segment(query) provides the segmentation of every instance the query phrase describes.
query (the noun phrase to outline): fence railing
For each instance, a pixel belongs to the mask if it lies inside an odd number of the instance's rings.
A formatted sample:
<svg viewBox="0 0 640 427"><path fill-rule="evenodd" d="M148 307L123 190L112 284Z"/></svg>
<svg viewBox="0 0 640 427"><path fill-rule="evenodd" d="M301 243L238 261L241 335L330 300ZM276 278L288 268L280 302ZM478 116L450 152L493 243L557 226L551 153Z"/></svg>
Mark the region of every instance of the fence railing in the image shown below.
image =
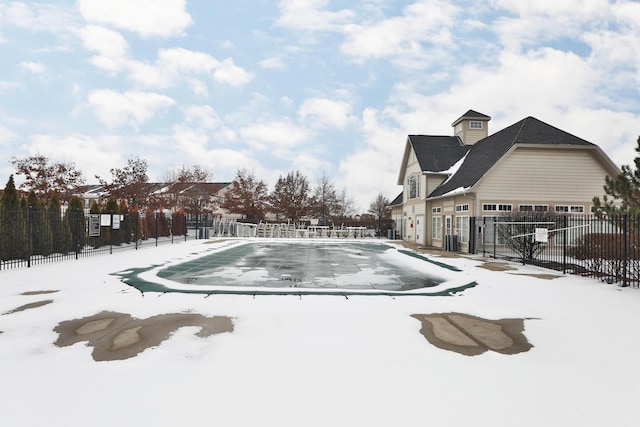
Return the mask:
<svg viewBox="0 0 640 427"><path fill-rule="evenodd" d="M640 216L631 217L626 215L604 218L594 216L572 215L547 215L487 217L471 220L473 237L470 252L481 253L485 256L513 260L569 273L598 278L611 283L619 283L623 286L640 286Z"/></svg>
<svg viewBox="0 0 640 427"><path fill-rule="evenodd" d="M78 211L68 211L64 214L31 208L12 211L3 210L0 216L0 270L21 267L29 267L33 265L62 260L73 259L128 249L137 249L141 247L185 241L189 238L197 237L195 232L189 233L184 214L172 214L156 213L149 215L134 213L125 214L105 213L87 215Z"/></svg>

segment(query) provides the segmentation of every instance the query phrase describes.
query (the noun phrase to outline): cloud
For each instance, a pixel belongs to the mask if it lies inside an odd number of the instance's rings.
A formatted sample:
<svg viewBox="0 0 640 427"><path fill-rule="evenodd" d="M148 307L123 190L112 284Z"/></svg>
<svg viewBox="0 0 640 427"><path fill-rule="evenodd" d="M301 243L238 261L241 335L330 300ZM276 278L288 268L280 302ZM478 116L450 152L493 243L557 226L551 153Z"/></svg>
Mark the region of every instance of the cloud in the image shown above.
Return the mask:
<svg viewBox="0 0 640 427"><path fill-rule="evenodd" d="M40 74L44 73L45 69L44 65L41 63L35 62L25 61L20 63L21 67L32 73L36 74Z"/></svg>
<svg viewBox="0 0 640 427"><path fill-rule="evenodd" d="M180 82L185 82L194 93L200 96L206 96L208 92L205 82L193 76L206 76L216 81L233 86L240 86L246 84L252 79L253 75L235 64L232 59L218 60L210 54L180 47L159 49L155 61L151 63L135 60L130 57L129 46L125 38L117 31L94 25L87 25L78 32L85 48L90 51L96 53L91 59L91 63L99 68L114 74L127 73L128 78L143 87L161 89L173 87Z"/></svg>
<svg viewBox="0 0 640 427"><path fill-rule="evenodd" d="M335 12L324 10L330 1L327 0L281 0L278 5L281 12L281 16L276 23L280 26L302 30L311 31L331 30L350 21L356 15L352 10L345 9Z"/></svg>
<svg viewBox="0 0 640 427"><path fill-rule="evenodd" d="M85 179L90 183L95 182L94 174L105 178L111 177L109 170L125 163L125 156L128 151L126 142L122 137L110 135L98 136L92 136L79 134L61 135L34 134L29 137L28 155L42 154L53 161L72 161L78 170L83 172Z"/></svg>
<svg viewBox="0 0 640 427"><path fill-rule="evenodd" d="M166 38L183 34L193 21L190 15L186 10L186 0L111 0L107 1L99 0L78 0L77 4L80 13L87 22L102 25L107 25L112 27L137 33L144 38L157 37Z"/></svg>
<svg viewBox="0 0 640 427"><path fill-rule="evenodd" d="M406 7L401 16L384 19L374 23L352 24L344 26L345 40L339 49L344 54L362 60L377 58L405 56L426 59L426 50L441 49L446 50L454 48L452 29L457 25L456 16L460 10L448 1L438 0L421 0ZM422 65L428 65L426 61Z"/></svg>
<svg viewBox="0 0 640 427"><path fill-rule="evenodd" d="M340 129L344 129L352 119L350 115L351 111L351 105L344 101L337 101L326 98L311 98L304 101L298 111L298 115L306 119L315 126L326 127L330 127Z"/></svg>
<svg viewBox="0 0 640 427"><path fill-rule="evenodd" d="M174 105L174 100L167 96L155 93L137 91L119 92L111 90L94 90L89 95L88 100L99 120L103 122L107 127L111 128L125 124L129 124L134 126L142 124L151 119L158 111Z"/></svg>
<svg viewBox="0 0 640 427"><path fill-rule="evenodd" d="M33 31L44 31L58 33L66 33L70 28L74 26L76 20L73 14L68 8L51 4L40 2L24 2L15 1L4 4L0 4L0 23L4 23Z"/></svg>
<svg viewBox="0 0 640 427"><path fill-rule="evenodd" d="M260 122L241 128L239 131L240 136L248 142L254 148L263 150L270 149L281 149L288 150L300 144L308 138L309 134L307 130L296 126L287 120L276 120L274 121Z"/></svg>
<svg viewBox="0 0 640 427"><path fill-rule="evenodd" d="M117 72L126 67L128 62L127 55L129 46L125 38L119 32L96 25L88 25L78 31L78 34L82 41L86 49L97 54L91 58L92 64L97 67L112 72Z"/></svg>
<svg viewBox="0 0 640 427"><path fill-rule="evenodd" d="M10 129L0 124L0 145L3 145L8 142L14 140L18 138L18 135Z"/></svg>
<svg viewBox="0 0 640 427"><path fill-rule="evenodd" d="M283 69L287 68L281 57L269 57L271 58L266 58L259 63L260 67L266 69Z"/></svg>
<svg viewBox="0 0 640 427"><path fill-rule="evenodd" d="M213 77L216 81L228 84L232 86L241 86L252 80L253 75L242 68L234 64L233 59L225 59L216 70L213 74Z"/></svg>

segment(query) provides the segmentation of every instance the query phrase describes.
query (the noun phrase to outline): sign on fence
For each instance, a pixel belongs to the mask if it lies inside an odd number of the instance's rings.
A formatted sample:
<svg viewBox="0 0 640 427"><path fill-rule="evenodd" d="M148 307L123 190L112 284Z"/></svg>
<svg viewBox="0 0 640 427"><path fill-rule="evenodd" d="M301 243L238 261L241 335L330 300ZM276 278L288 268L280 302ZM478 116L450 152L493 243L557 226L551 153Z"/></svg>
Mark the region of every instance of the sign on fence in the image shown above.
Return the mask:
<svg viewBox="0 0 640 427"><path fill-rule="evenodd" d="M89 236L93 237L95 236L99 236L100 234L100 215L98 214L90 214L89 217Z"/></svg>
<svg viewBox="0 0 640 427"><path fill-rule="evenodd" d="M548 229L546 228L535 228L535 241L538 242L547 243L548 241Z"/></svg>

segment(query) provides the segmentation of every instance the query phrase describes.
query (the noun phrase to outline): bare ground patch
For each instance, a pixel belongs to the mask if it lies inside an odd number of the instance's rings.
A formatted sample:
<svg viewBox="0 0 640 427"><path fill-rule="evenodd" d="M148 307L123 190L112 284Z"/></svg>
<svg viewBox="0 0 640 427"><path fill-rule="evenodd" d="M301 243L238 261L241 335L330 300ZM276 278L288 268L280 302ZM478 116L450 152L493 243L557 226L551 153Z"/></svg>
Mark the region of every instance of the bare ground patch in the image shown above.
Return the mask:
<svg viewBox="0 0 640 427"><path fill-rule="evenodd" d="M18 307L7 312L3 313L3 315L7 315L23 311L30 309L36 308L49 304L53 302L53 300L42 300L44 301L40 301L26 304Z"/></svg>
<svg viewBox="0 0 640 427"><path fill-rule="evenodd" d="M515 354L528 351L532 346L528 341L523 333L524 329L524 319L507 319L491 320L460 313L443 313L439 314L415 314L411 316L421 321L422 327L420 332L429 342L437 347L469 356L478 355L490 350L503 354Z"/></svg>
<svg viewBox="0 0 640 427"><path fill-rule="evenodd" d="M146 319L136 319L128 314L113 312L104 312L88 317L62 322L53 329L59 334L59 338L54 344L61 348L86 340L87 345L94 347L92 354L93 359L97 361L122 360L137 356L141 352L149 348L158 346L179 328L189 326L196 326L201 328L195 335L203 338L214 334L233 331L233 323L230 317L222 316L207 317L199 314L185 313L177 313L154 316Z"/></svg>

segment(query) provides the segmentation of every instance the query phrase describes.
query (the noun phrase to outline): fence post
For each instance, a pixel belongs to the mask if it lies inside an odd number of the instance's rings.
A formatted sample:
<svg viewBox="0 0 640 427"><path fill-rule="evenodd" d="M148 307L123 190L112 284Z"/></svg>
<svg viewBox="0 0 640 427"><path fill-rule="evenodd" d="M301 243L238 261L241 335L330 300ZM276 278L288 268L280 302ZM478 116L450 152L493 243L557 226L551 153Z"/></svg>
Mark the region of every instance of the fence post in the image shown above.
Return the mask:
<svg viewBox="0 0 640 427"><path fill-rule="evenodd" d="M32 211L33 207L28 205L27 226L27 267L31 267L31 255L33 247L32 241L33 237L32 222Z"/></svg>
<svg viewBox="0 0 640 427"><path fill-rule="evenodd" d="M113 252L113 236L114 232L113 227L113 211L110 211L110 227L109 231L110 241L109 240L110 254L114 253Z"/></svg>
<svg viewBox="0 0 640 427"><path fill-rule="evenodd" d="M622 286L624 287L628 286L627 277L627 273L628 249L627 251L628 243L628 220L626 212L623 216L623 246L622 250L623 258L623 281Z"/></svg>
<svg viewBox="0 0 640 427"><path fill-rule="evenodd" d="M567 228L568 226L567 215L564 215L563 218L563 274L566 274L566 269L567 261L566 263L567 243Z"/></svg>
<svg viewBox="0 0 640 427"><path fill-rule="evenodd" d="M155 246L159 245L158 244L159 228L159 223L158 225L159 219L159 214L157 211L155 214Z"/></svg>
<svg viewBox="0 0 640 427"><path fill-rule="evenodd" d="M492 219L493 225L493 256L494 260L496 258L497 238L497 223L495 215Z"/></svg>

